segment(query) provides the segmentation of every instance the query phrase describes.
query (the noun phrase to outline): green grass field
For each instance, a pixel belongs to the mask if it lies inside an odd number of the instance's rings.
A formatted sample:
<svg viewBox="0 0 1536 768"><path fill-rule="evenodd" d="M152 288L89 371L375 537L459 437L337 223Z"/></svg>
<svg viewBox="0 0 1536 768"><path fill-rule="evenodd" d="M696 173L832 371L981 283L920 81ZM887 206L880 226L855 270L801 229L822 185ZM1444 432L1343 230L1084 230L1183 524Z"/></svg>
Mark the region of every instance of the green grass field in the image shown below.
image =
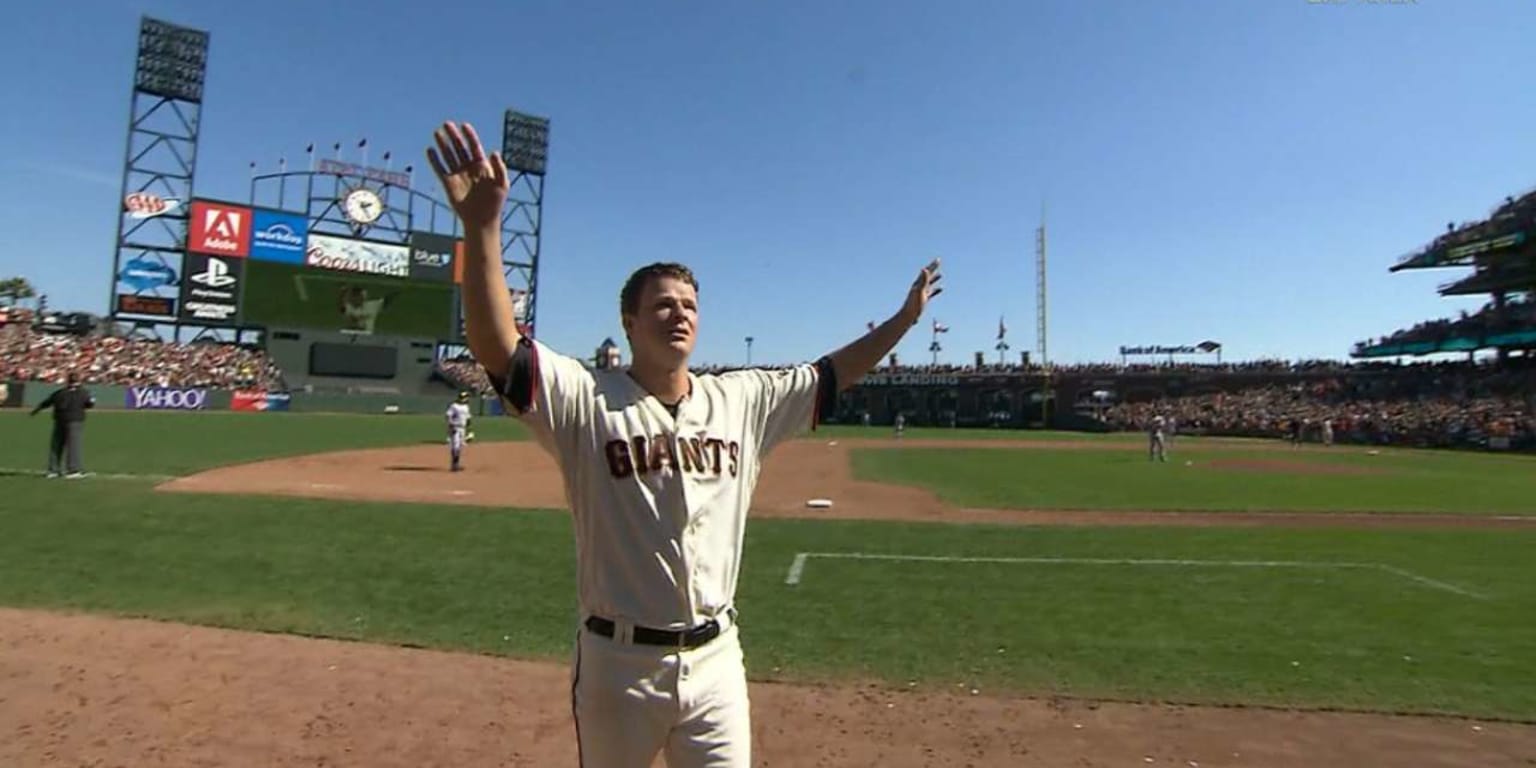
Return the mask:
<svg viewBox="0 0 1536 768"><path fill-rule="evenodd" d="M1142 451L1003 451L988 449L855 449L852 460L856 478L928 488L955 506L990 508L1351 511L1465 513L1520 515L1536 513L1536 457L1400 450L1371 455L1359 448L1254 451L1185 441L1167 463L1150 463ZM1218 466L1225 462L1277 462L1317 466L1318 474L1260 471Z"/></svg>
<svg viewBox="0 0 1536 768"><path fill-rule="evenodd" d="M1530 530L1336 530L1005 527L762 519L749 525L740 600L751 676L796 681L880 680L892 685L1011 693L1461 714L1536 722L1536 525ZM74 482L0 475L0 604L134 616L566 661L574 626L574 561L569 522L564 512L157 493L150 481L98 479ZM281 454L432 441L439 430L435 418L285 414L103 414L90 417L86 451L92 469L158 476ZM1050 462L1056 473L1091 470L1101 486L1126 453L982 450L1004 461L968 476L968 483L1027 489L1014 475L1024 464ZM0 414L0 466L40 467L48 423ZM1482 459L1486 478L1525 470L1505 457L1450 456L1446 478L1471 478ZM483 438L516 439L522 435L508 419L476 425ZM789 571L801 553L885 555L888 559L811 556L789 585ZM863 472L886 452L858 454Z"/></svg>

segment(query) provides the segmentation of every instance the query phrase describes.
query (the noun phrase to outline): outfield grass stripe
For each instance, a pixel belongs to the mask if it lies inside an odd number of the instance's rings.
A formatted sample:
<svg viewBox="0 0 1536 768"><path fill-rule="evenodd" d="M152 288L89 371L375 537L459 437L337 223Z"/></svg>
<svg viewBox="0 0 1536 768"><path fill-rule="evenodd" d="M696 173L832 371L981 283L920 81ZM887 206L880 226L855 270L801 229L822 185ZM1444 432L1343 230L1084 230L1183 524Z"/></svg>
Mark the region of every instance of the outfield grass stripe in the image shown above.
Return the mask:
<svg viewBox="0 0 1536 768"><path fill-rule="evenodd" d="M997 557L976 557L846 552L801 552L796 554L785 580L786 585L798 585L802 581L806 564L810 558L959 563L1074 565L1114 565L1182 567L1287 568L1347 569L1375 570L1409 580L1426 587L1480 600L1486 600L1487 596L1394 567L1375 563L1265 560L1215 560L1136 558Z"/></svg>

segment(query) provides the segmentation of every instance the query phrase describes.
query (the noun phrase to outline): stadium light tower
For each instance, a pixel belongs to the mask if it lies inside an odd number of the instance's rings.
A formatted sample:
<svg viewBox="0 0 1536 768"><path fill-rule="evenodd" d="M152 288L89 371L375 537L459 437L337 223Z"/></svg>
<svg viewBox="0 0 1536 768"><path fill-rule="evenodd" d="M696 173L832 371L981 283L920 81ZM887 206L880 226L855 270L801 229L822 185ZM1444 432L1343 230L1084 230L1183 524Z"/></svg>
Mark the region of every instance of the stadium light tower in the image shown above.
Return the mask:
<svg viewBox="0 0 1536 768"><path fill-rule="evenodd" d="M1036 231L1037 330L1037 363L1043 371L1041 396L1041 408L1042 428L1050 429L1049 414L1051 402L1051 376L1049 360L1047 353L1047 293L1045 204L1042 202L1040 223Z"/></svg>
<svg viewBox="0 0 1536 768"><path fill-rule="evenodd" d="M510 109L505 111L502 154L511 176L509 180L508 206L502 217L503 245L502 256L503 272L514 290L524 290L524 315L517 320L532 334L536 332L536 311L538 299L537 280L542 224L542 207L549 138L549 119L530 115Z"/></svg>
<svg viewBox="0 0 1536 768"><path fill-rule="evenodd" d="M1039 365L1048 364L1047 349L1047 292L1045 207L1042 203L1041 219L1036 231L1036 271L1037 293L1037 348L1036 353Z"/></svg>
<svg viewBox="0 0 1536 768"><path fill-rule="evenodd" d="M175 323L178 317L177 302L197 153L209 40L208 32L166 23L144 15L141 22L120 192L108 314L115 322L121 314L147 322Z"/></svg>

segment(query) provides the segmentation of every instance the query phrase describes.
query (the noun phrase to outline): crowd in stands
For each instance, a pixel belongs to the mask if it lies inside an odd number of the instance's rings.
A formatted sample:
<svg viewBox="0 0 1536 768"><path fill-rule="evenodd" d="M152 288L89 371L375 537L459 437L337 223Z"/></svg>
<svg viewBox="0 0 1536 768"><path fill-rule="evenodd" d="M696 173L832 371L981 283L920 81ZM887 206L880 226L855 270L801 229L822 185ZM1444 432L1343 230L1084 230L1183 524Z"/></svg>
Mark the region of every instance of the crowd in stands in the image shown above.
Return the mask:
<svg viewBox="0 0 1536 768"><path fill-rule="evenodd" d="M1257 374L1332 374L1413 369L1432 370L1446 366L1463 367L1462 363L1422 363L1409 365L1380 361L1357 362L1314 359L1289 361L1274 359L1219 363L1181 362L1166 363L1093 363L1054 365L1050 367L1051 375L1058 378L1066 376L1182 373ZM957 375L961 376L995 374L1042 376L1046 369L1040 366L1012 364L962 365L922 365L880 366L871 374L924 375ZM438 361L437 374L442 380L455 388L487 394L492 392L488 378L478 363L467 355ZM692 368L695 374L718 374L741 369L739 365L709 365Z"/></svg>
<svg viewBox="0 0 1536 768"><path fill-rule="evenodd" d="M1158 414L1172 420L1178 433L1258 437L1288 436L1297 421L1305 439L1316 440L1326 420L1337 442L1428 447L1485 446L1491 438L1507 438L1512 449L1536 448L1536 366L1521 360L1494 365L1442 364L1406 367L1389 376L1345 376L1317 381L1114 405L1105 410L1103 419L1118 430L1144 430Z"/></svg>
<svg viewBox="0 0 1536 768"><path fill-rule="evenodd" d="M0 381L13 380L63 383L70 372L79 373L83 383L128 386L171 386L239 389L248 388L284 389L280 371L259 351L231 344L195 342L184 345L156 340L41 333L22 322L10 322L0 327Z"/></svg>
<svg viewBox="0 0 1536 768"><path fill-rule="evenodd" d="M1400 330L1386 337L1361 342L1356 345L1357 353L1369 347L1426 342L1442 342L1459 338L1481 339L1487 335L1505 333L1522 330L1536 330L1536 301L1506 303L1503 307L1497 307L1490 303L1474 313L1462 312L1458 318L1445 318L1423 322L1407 329Z"/></svg>

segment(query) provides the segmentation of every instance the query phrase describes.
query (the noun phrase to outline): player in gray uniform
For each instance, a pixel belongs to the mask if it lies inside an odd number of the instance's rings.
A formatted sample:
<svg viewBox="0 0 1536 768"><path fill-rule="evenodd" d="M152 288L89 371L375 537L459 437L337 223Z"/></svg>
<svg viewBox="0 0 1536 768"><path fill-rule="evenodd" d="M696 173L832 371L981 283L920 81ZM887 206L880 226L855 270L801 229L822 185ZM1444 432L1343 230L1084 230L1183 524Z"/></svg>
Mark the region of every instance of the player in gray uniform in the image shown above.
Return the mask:
<svg viewBox="0 0 1536 768"><path fill-rule="evenodd" d="M1165 419L1159 414L1151 420L1148 431L1149 439L1149 461L1167 462L1166 450Z"/></svg>
<svg viewBox="0 0 1536 768"><path fill-rule="evenodd" d="M501 156L487 156L472 127L447 123L427 156L466 232L463 295L467 343L507 405L558 463L573 516L579 613L572 676L572 702L580 763L584 768L647 767L662 752L671 768L746 768L751 765L751 722L735 599L746 518L764 455L835 406L837 392L852 385L881 360L919 319L929 299L939 293L937 260L920 271L895 315L862 337L814 362L780 370L747 369L718 375L692 373L688 367L700 320L698 282L682 264L652 264L632 274L620 294L620 318L633 354L628 369L595 370L519 333L501 268L500 219L509 183Z"/></svg>
<svg viewBox="0 0 1536 768"><path fill-rule="evenodd" d="M461 391L455 402L450 405L444 414L448 429L448 441L451 458L451 471L456 472L462 471L461 458L468 428L472 418L468 403L470 395L465 391Z"/></svg>

